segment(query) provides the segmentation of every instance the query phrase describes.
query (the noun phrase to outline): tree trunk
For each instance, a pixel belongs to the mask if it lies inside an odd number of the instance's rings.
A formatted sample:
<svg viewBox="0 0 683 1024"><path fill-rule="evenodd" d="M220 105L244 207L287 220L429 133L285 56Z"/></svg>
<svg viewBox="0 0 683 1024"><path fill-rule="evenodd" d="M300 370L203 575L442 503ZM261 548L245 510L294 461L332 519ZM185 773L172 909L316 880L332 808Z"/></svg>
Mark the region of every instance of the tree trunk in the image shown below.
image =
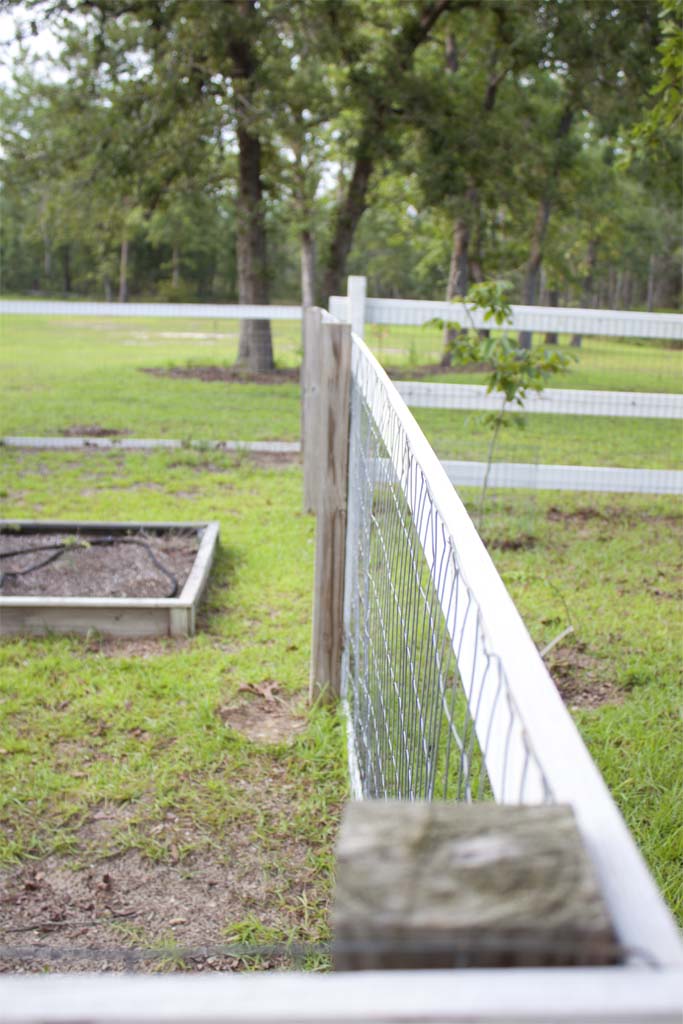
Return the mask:
<svg viewBox="0 0 683 1024"><path fill-rule="evenodd" d="M120 247L119 276L118 301L124 304L128 299L128 269L129 241L127 235L124 234Z"/></svg>
<svg viewBox="0 0 683 1024"><path fill-rule="evenodd" d="M70 294L72 290L71 265L70 256L70 246L66 243L62 248L62 259L63 285L65 294Z"/></svg>
<svg viewBox="0 0 683 1024"><path fill-rule="evenodd" d="M172 274L171 282L173 290L177 290L180 284L180 254L178 242L174 242L172 248L171 264Z"/></svg>
<svg viewBox="0 0 683 1024"><path fill-rule="evenodd" d="M465 297L469 286L469 227L464 217L457 217L454 223L452 247L446 294L446 301L451 302L455 297ZM444 331L444 350L441 361L441 366L450 366L452 361L452 354L451 347L457 336L456 328L446 327Z"/></svg>
<svg viewBox="0 0 683 1024"><path fill-rule="evenodd" d="M593 237L589 240L587 260L587 270L583 281L582 302L584 308L590 308L594 303L594 297L593 293L595 268L597 259L598 245L597 239ZM573 334L571 341L571 347L580 348L582 344L582 334Z"/></svg>
<svg viewBox="0 0 683 1024"><path fill-rule="evenodd" d="M523 305L535 305L537 301L544 240L550 216L551 204L550 197L546 194L539 203L531 243L530 253L527 265L523 293ZM519 333L519 346L523 349L531 349L532 333L527 330Z"/></svg>
<svg viewBox="0 0 683 1024"><path fill-rule="evenodd" d="M367 205L367 190L376 160L384 154L383 139L394 116L391 97L381 88L368 90L368 106L356 149L353 173L346 193L341 202L334 219L332 237L323 278L323 300L327 302L329 295L346 293L345 279L347 262L356 228ZM423 0L415 17L405 23L402 29L393 36L392 49L382 70L389 80L399 78L410 69L416 49L426 40L437 21L451 6L451 0ZM332 11L335 5L320 5L329 6Z"/></svg>
<svg viewBox="0 0 683 1024"><path fill-rule="evenodd" d="M346 294L345 278L347 262L356 228L367 206L367 191L375 161L369 152L371 136L371 130L367 129L358 146L358 154L349 188L335 216L332 240L323 281L323 301L327 303L331 295Z"/></svg>
<svg viewBox="0 0 683 1024"><path fill-rule="evenodd" d="M549 306L556 307L558 306L559 292L557 288L551 288L548 292L548 302ZM554 331L550 332L547 332L545 338L545 346L558 345L558 333Z"/></svg>
<svg viewBox="0 0 683 1024"><path fill-rule="evenodd" d="M238 121L237 135L239 148L239 197L237 215L237 248L238 298L240 304L269 305L269 287L267 271L267 252L261 174L261 141L247 129L243 122ZM270 320L241 320L240 325L240 334L237 364L248 368L254 372L270 371L274 367Z"/></svg>
<svg viewBox="0 0 683 1024"><path fill-rule="evenodd" d="M108 273L104 275L103 283L104 297L106 302L111 302L113 297L113 292L111 279L109 278Z"/></svg>
<svg viewBox="0 0 683 1024"><path fill-rule="evenodd" d="M49 287L49 280L51 276L52 267L51 248L49 234L44 230L43 239L43 268L46 285Z"/></svg>
<svg viewBox="0 0 683 1024"><path fill-rule="evenodd" d="M655 282L656 257L654 253L651 253L649 260L647 290L647 311L652 313L654 306Z"/></svg>
<svg viewBox="0 0 683 1024"><path fill-rule="evenodd" d="M302 304L304 308L315 306L315 241L312 232L308 229L303 229L301 233L301 294Z"/></svg>

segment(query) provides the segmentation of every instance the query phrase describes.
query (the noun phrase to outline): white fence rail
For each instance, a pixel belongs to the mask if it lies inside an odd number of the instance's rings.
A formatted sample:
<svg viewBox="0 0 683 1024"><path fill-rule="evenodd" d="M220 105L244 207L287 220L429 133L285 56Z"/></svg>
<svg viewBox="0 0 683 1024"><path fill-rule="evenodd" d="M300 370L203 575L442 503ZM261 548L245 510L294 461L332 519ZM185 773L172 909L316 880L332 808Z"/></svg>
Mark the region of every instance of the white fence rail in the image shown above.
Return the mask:
<svg viewBox="0 0 683 1024"><path fill-rule="evenodd" d="M588 753L484 545L441 464L386 374L359 337L354 335L346 577L344 685L351 716L352 760L359 764L360 796L431 796L435 792L424 785L430 757L437 763L434 771L444 772L443 744L434 723L443 713L448 747L459 762L458 781L463 799L477 798L470 781L481 757L495 798L507 802L548 800L572 804L621 942L626 949L643 951L649 962L683 966L683 951L676 927L601 776ZM466 699L465 734L455 725L456 690ZM416 748L402 771L402 745ZM469 761L464 788L461 784L464 747ZM454 656L456 676L445 660L448 647ZM389 468L385 475L375 471L379 461Z"/></svg>
<svg viewBox="0 0 683 1024"><path fill-rule="evenodd" d="M143 317L212 319L301 320L302 314L301 307L292 305L259 305L180 303L155 303L133 302L128 303L43 300L0 300L0 315L46 315L112 317Z"/></svg>
<svg viewBox="0 0 683 1024"><path fill-rule="evenodd" d="M556 332L576 334L683 341L683 314L654 314L632 311L512 305L512 317L504 326L515 331ZM434 301L375 298L365 298L363 322L402 326L421 326L433 319L453 321L480 329L492 327L483 311L466 308L463 304ZM359 303L361 291L351 291L351 296L334 296L330 298L329 312L338 319L358 323L361 315L353 306L354 300Z"/></svg>
<svg viewBox="0 0 683 1024"><path fill-rule="evenodd" d="M528 463L494 462L491 466L488 479L488 486L515 489L577 491L640 494L683 495L683 471L665 470L632 469L617 467L550 465ZM481 488L484 482L487 466L485 462L450 460L443 460L442 465L451 483L457 487L467 486Z"/></svg>
<svg viewBox="0 0 683 1024"><path fill-rule="evenodd" d="M683 395L666 393L596 391L592 390L547 388L540 393L529 392L524 401L524 413L606 416L628 418L683 419ZM487 411L498 412L501 407L501 397L487 392L485 385L466 385L462 384L398 381L395 386L408 406L413 407ZM520 411L519 406L508 403L506 407L511 411Z"/></svg>
<svg viewBox="0 0 683 1024"><path fill-rule="evenodd" d="M477 662L473 644L486 643L487 654L504 665L506 689L525 734L516 733L514 743L530 744L553 799L573 804L623 945L631 949L632 962L624 966L600 968L474 970L317 975L285 974L241 976L24 976L0 978L0 1024L116 1024L141 1024L154 1021L212 1024L290 1024L294 1021L345 1024L404 1022L506 1024L523 1021L527 1024L680 1024L683 1001L683 953L678 932L601 778L563 706L505 588L445 472L395 389L358 337L354 340L357 369L362 364L388 415L375 424L385 450L377 454L393 465L393 483L402 486L406 506L419 523L412 538L424 551L430 579L438 581L444 553L478 607L475 618L455 612L445 596L454 574L445 574L438 589L440 612L460 641L453 651L461 666ZM349 511L352 529L359 530L358 510ZM422 476L426 486L419 492L412 486ZM112 315L131 315L131 305ZM403 438L402 448L392 443L395 437ZM380 411L375 399L367 407Z"/></svg>
<svg viewBox="0 0 683 1024"><path fill-rule="evenodd" d="M683 995L680 971L612 968L536 969L364 972L352 974L278 974L175 976L47 976L0 978L0 1024L183 1024L410 1024L543 1024L680 1024Z"/></svg>

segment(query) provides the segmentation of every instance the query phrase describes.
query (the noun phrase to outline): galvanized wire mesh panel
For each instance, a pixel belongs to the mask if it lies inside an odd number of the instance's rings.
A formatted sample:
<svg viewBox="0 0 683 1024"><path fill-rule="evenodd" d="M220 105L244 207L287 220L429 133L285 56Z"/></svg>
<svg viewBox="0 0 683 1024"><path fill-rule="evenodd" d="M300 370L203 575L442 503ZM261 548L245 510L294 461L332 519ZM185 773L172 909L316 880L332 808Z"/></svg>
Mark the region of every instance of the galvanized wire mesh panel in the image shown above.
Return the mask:
<svg viewBox="0 0 683 1024"><path fill-rule="evenodd" d="M457 546L432 499L429 482L388 393L389 383L358 341L353 352L346 585L346 629L343 677L350 722L356 794L369 797L480 799L521 802L552 799L549 786L521 722L501 662L487 636L475 595L465 578L457 554Z"/></svg>

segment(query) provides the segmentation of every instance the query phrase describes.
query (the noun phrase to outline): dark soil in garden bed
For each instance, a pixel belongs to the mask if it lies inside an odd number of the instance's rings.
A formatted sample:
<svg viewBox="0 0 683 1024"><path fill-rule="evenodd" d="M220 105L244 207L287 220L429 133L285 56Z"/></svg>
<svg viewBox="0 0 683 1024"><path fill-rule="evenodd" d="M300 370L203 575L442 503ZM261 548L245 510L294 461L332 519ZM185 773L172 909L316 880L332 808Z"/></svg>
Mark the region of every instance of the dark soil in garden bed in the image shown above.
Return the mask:
<svg viewBox="0 0 683 1024"><path fill-rule="evenodd" d="M209 365L198 365L186 367L155 367L141 368L142 372L161 377L185 379L196 379L207 382L211 382L273 384L298 383L300 378L300 372L298 368L275 369L271 371L256 373L243 368Z"/></svg>
<svg viewBox="0 0 683 1024"><path fill-rule="evenodd" d="M161 534L141 531L127 534L96 535L48 532L40 533L0 532L0 597L74 597L129 598L161 598L179 595L194 563L198 548L198 536L192 531L168 531Z"/></svg>
<svg viewBox="0 0 683 1024"><path fill-rule="evenodd" d="M462 374L470 374L486 372L492 368L488 363L475 363L464 366L460 365L443 365L439 363L410 367L401 366L397 367L386 366L386 371L392 380L418 381L427 377L442 376L455 373Z"/></svg>

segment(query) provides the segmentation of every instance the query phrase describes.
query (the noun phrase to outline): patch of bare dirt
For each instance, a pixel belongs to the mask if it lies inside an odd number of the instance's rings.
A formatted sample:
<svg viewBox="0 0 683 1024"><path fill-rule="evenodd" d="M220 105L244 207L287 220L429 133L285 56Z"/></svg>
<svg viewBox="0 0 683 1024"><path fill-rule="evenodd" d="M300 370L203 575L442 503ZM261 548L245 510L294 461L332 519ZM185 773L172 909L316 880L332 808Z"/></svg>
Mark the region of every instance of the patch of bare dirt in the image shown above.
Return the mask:
<svg viewBox="0 0 683 1024"><path fill-rule="evenodd" d="M546 658L547 667L556 684L565 703L572 709L589 708L593 709L606 704L620 704L624 698L624 694L612 681L604 677L604 667L600 660L587 652L583 644L560 645L552 650Z"/></svg>
<svg viewBox="0 0 683 1024"><path fill-rule="evenodd" d="M126 536L114 533L107 539L101 534L53 532L23 534L13 531L0 531L0 592L5 596L111 597L169 597L180 593L193 565L198 548L198 539L195 533L170 530L160 534L141 531Z"/></svg>
<svg viewBox="0 0 683 1024"><path fill-rule="evenodd" d="M305 719L292 708L289 701L283 696L279 684L269 681L257 685L247 684L239 687L238 692L248 694L247 698L222 706L218 710L219 717L227 726L253 742L271 744L277 744L289 740L305 728Z"/></svg>
<svg viewBox="0 0 683 1024"><path fill-rule="evenodd" d="M180 812L168 810L162 820L145 825L145 835L159 840L168 852L162 861L151 859L137 848L111 853L129 824L148 820L151 809L144 800L120 806L105 803L93 808L74 836L74 849L70 855L53 855L0 872L0 972L34 973L47 969L73 972L143 970L235 971L246 967L247 949L237 954L224 948L248 942L238 924L248 918L286 935L306 925L307 909L326 900L326 885L310 862L310 840L281 824L296 817L297 788L287 784L287 767L277 762L269 770L268 781L244 777L230 780L264 816L266 828L254 831L252 822L239 818L224 826L219 843L207 841L207 835ZM261 970L283 965L283 956L266 954L257 962ZM197 847L183 856L182 847Z"/></svg>
<svg viewBox="0 0 683 1024"><path fill-rule="evenodd" d="M450 365L445 366L440 363L412 367L387 367L387 372L392 380L421 380L427 377L448 375L454 372L468 374L485 372L491 369L490 364L482 363L475 363L464 366Z"/></svg>
<svg viewBox="0 0 683 1024"><path fill-rule="evenodd" d="M250 452L249 457L255 464L264 467L276 468L290 465L294 463L300 462L301 458L300 454L296 452L275 452L271 453L261 452Z"/></svg>
<svg viewBox="0 0 683 1024"><path fill-rule="evenodd" d="M68 437L114 437L128 435L131 431L105 427L98 424L73 424L63 429L60 433L61 436Z"/></svg>
<svg viewBox="0 0 683 1024"><path fill-rule="evenodd" d="M98 654L105 657L147 659L176 653L189 647L191 642L189 638L172 638L168 637L152 638L110 638L96 635L88 639L86 646L87 652Z"/></svg>
<svg viewBox="0 0 683 1024"><path fill-rule="evenodd" d="M247 836L231 835L225 845L226 859L218 859L204 852L186 857L177 863L157 863L133 849L117 856L97 860L76 871L62 857L54 856L0 875L0 946L13 948L16 956L0 958L0 972L34 972L51 963L53 969L73 971L121 971L135 967L148 970L165 965L152 955L145 959L143 951L158 951L160 944L175 945L194 952L181 966L193 970L234 970L244 966L239 958L222 955L220 951L231 939L229 925L255 913L263 923L274 922L272 885L261 863L260 852ZM306 881L305 850L292 845L293 884L303 887Z"/></svg>
<svg viewBox="0 0 683 1024"><path fill-rule="evenodd" d="M596 519L606 523L651 522L669 525L673 527L680 527L683 522L683 512L679 514L661 514L634 509L621 506L609 506L601 508L597 508L590 506L582 506L568 511L556 506L550 506L546 514L548 521L583 524Z"/></svg>
<svg viewBox="0 0 683 1024"><path fill-rule="evenodd" d="M243 368L218 366L214 365L198 365L187 367L153 367L141 368L141 372L147 373L154 376L178 379L195 379L208 382L274 384L282 384L300 381L300 372L298 368L290 368L278 369L266 372L252 372Z"/></svg>
<svg viewBox="0 0 683 1024"><path fill-rule="evenodd" d="M514 537L495 537L490 540L486 540L486 544L487 548L497 550L507 551L530 550L536 545L536 538L528 534L521 534Z"/></svg>

